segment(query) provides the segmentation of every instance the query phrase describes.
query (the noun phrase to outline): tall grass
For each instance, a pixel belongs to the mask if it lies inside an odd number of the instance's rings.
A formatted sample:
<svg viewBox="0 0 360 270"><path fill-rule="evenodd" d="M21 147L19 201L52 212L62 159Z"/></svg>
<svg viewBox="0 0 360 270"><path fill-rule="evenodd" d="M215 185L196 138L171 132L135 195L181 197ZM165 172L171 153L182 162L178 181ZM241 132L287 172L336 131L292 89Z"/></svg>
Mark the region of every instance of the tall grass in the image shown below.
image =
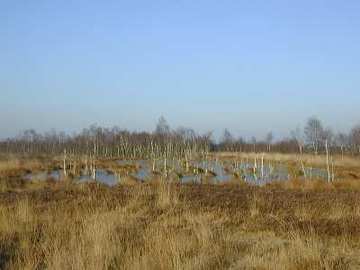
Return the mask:
<svg viewBox="0 0 360 270"><path fill-rule="evenodd" d="M43 167L43 165L39 160L33 159L21 159L14 157L9 157L8 159L4 160L0 160L0 176L9 175L16 175L20 173L25 170L32 170L39 169Z"/></svg>
<svg viewBox="0 0 360 270"><path fill-rule="evenodd" d="M360 269L360 181L352 179L327 183L323 181L298 179L270 184L263 187L250 186L237 179L221 185L181 185L162 174L147 183L140 184L128 174L117 187L110 188L97 184L75 184L71 182L46 182L15 185L19 178L1 176L21 170L34 170L46 166L38 160L9 159L0 162L0 269L198 269ZM285 162L294 160L294 156L265 155L264 159ZM309 163L323 162L323 157L306 157ZM238 158L254 159L257 155L247 154ZM348 166L355 165L349 161L344 160Z"/></svg>
<svg viewBox="0 0 360 270"><path fill-rule="evenodd" d="M129 186L125 185L112 190L97 185L65 186L52 191L51 195L38 190L19 196L15 203L11 203L11 196L6 200L0 200L0 252L2 269L186 269L360 269L360 250L359 233L355 227L360 218L360 208L354 204L355 197L347 198L344 194L331 191L322 194L320 199L310 194L297 198L298 191L279 190L275 193L268 188L247 189L243 186L202 186L187 185L181 188L173 184L161 182L154 184Z"/></svg>

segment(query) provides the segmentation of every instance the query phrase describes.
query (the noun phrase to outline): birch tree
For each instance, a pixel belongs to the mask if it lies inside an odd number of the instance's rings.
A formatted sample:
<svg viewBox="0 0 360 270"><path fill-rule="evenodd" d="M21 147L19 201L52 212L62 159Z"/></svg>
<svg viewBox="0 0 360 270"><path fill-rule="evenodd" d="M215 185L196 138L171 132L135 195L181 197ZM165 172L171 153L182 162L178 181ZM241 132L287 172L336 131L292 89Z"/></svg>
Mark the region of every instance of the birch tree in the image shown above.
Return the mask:
<svg viewBox="0 0 360 270"><path fill-rule="evenodd" d="M314 117L310 117L312 118L309 118L306 125L304 129L305 138L307 143L311 145L313 150L316 155L318 154L324 132L324 130L321 122L318 118Z"/></svg>

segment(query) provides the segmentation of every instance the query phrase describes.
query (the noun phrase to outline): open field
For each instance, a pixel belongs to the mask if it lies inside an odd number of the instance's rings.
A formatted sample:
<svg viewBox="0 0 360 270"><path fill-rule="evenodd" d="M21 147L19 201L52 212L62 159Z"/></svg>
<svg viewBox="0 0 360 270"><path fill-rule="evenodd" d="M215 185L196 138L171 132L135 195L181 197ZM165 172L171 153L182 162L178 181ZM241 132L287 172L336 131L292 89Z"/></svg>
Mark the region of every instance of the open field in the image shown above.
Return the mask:
<svg viewBox="0 0 360 270"><path fill-rule="evenodd" d="M50 183L32 189L19 192L2 192L0 199L1 220L0 225L1 249L1 268L10 269L220 269L360 269L360 191L331 188L321 185L314 188L303 189L299 183L291 189L277 187L251 187L244 185L171 185L158 183L127 186L123 185L113 188L95 184L74 185L63 183Z"/></svg>
<svg viewBox="0 0 360 270"><path fill-rule="evenodd" d="M1 161L0 169L0 269L7 269L360 269L360 179L349 178L329 183L319 179L308 180L300 179L273 182L260 186L247 183L238 179L214 184L198 183L181 184L171 179L171 174L154 176L147 182L126 179L113 186L92 182L77 182L71 179L54 181L54 179L34 180L24 179L24 174L60 166L58 160L14 158ZM115 166L113 161L98 161L99 166L108 167ZM290 160L289 156L276 156L283 160ZM355 159L347 166L354 169ZM132 166L127 166L127 170L136 170Z"/></svg>

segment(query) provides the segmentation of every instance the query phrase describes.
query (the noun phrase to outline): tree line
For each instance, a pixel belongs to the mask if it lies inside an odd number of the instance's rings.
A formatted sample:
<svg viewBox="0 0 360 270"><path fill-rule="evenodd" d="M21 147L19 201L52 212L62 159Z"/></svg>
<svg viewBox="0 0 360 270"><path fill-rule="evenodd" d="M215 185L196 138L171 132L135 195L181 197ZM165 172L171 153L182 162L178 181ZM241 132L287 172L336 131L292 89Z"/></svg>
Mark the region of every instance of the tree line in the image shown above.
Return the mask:
<svg viewBox="0 0 360 270"><path fill-rule="evenodd" d="M297 128L295 130L291 131L289 136L280 140L274 141L274 137L272 132L269 132L263 139L259 140L253 136L249 141L242 137L236 138L226 128L219 143L215 145L215 150L220 151L258 152L272 152L289 153L302 152L318 154L326 153L326 148L331 148L332 153L341 154L345 154L360 155L360 124L352 128L349 133L342 132L336 133L329 127L325 128L321 120L316 117L310 117L307 121L305 126L303 129Z"/></svg>
<svg viewBox="0 0 360 270"><path fill-rule="evenodd" d="M66 153L68 155L85 155L98 158L113 158L136 159L155 158L166 157L164 158L176 157L180 158L189 157L197 153L205 154L210 151L210 134L198 135L192 129L182 128L172 131L165 118L161 117L154 132L131 132L118 127L108 128L104 128L94 125L82 130L79 134L70 135L63 132L57 132L54 130L41 134L32 129L25 131L16 137L7 139L0 142L0 152L7 154L40 155L57 155Z"/></svg>
<svg viewBox="0 0 360 270"><path fill-rule="evenodd" d="M349 133L342 132L335 134L331 128L325 128L322 122L317 117L312 117L307 120L304 129L297 128L290 133L289 137L275 141L272 131L268 133L264 138L259 140L255 136L248 140L241 137L235 138L228 129L225 129L220 141L216 142L213 138L212 133L198 134L192 129L182 127L172 130L165 118L161 116L153 132L132 132L117 127L105 128L93 125L74 135L69 135L64 132L58 132L54 130L41 134L33 130L27 130L15 137L0 141L0 152L7 154L42 155L57 155L66 152L71 154L82 155L87 155L106 158L147 158L172 157L187 158L199 153L205 155L211 151L266 152L294 153L301 152L318 154L325 153L328 147L333 153L360 155L360 125L353 127Z"/></svg>

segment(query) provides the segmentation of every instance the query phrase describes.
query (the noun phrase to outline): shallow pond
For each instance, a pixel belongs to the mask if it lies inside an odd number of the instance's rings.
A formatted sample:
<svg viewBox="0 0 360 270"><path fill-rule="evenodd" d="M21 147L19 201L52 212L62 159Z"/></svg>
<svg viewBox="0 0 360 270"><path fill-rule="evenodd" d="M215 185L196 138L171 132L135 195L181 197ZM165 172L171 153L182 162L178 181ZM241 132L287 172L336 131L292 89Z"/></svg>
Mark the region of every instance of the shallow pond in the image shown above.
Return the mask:
<svg viewBox="0 0 360 270"><path fill-rule="evenodd" d="M109 186L114 186L119 183L120 179L120 177L106 170L101 169L97 169L99 170L96 170L95 179L93 179L91 175L87 175L85 174L75 178L73 179L81 183L88 182L97 182L108 185Z"/></svg>
<svg viewBox="0 0 360 270"><path fill-rule="evenodd" d="M34 181L44 181L48 180L59 181L62 179L64 179L62 170L53 170L51 171L45 171L30 173L25 175L24 178L25 180ZM114 174L105 170L99 169L97 170L96 171L96 179L95 181L111 186L113 186L117 184L119 180L118 181L119 178ZM94 181L91 176L92 175L87 174L83 174L81 175L73 178L73 180L78 182L81 183L86 182L90 182Z"/></svg>
<svg viewBox="0 0 360 270"><path fill-rule="evenodd" d="M51 171L43 171L31 173L26 174L24 177L25 180L34 181L43 181L50 180L59 181L62 177L62 172L59 170L53 170Z"/></svg>
<svg viewBox="0 0 360 270"><path fill-rule="evenodd" d="M292 177L288 167L282 164L267 163L262 166L254 166L254 164L245 162L236 164L229 162L220 162L215 160L199 161L190 161L187 172L184 164L176 160L157 160L155 164L156 171L163 172L166 163L167 173L174 176L180 183L204 183L202 182L216 183L227 182L232 180L240 179L250 184L261 185L275 181L287 181ZM121 182L122 178L127 176L131 176L139 181L143 182L151 180L154 176L152 171L153 163L145 160L122 160L117 162L124 167L129 166L129 172L121 175L112 172L104 169L100 169L96 170L96 181L88 174L83 173L78 176L73 179L81 183L95 181L105 184L109 186L113 186ZM49 179L57 181L63 179L63 172L59 170L36 172L25 175L23 179L32 180L44 181ZM327 179L327 173L324 169L305 167L305 173L308 179Z"/></svg>

